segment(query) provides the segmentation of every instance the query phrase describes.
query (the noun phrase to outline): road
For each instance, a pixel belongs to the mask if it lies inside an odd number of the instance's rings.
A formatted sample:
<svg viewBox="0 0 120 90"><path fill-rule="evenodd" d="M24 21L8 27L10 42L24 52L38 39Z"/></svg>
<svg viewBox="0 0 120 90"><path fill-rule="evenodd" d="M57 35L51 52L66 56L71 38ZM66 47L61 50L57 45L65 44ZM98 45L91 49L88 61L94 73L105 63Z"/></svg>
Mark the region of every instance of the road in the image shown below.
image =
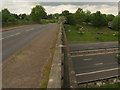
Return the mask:
<svg viewBox="0 0 120 90"><path fill-rule="evenodd" d="M77 74L82 73L90 72L102 70L106 69L117 68L118 67L117 58L115 58L115 54L111 53L113 54L105 54L101 55L103 54L99 55L85 56L77 57L73 57L72 59L74 66L75 70Z"/></svg>
<svg viewBox="0 0 120 90"><path fill-rule="evenodd" d="M5 60L10 56L16 52L31 40L37 36L39 36L43 32L47 30L47 28L51 27L55 24L49 24L45 25L41 25L29 26L21 28L16 29L14 30L6 31L2 33L2 39L1 38L0 40L2 40L2 51L3 51L2 54L2 58L3 62Z"/></svg>
<svg viewBox="0 0 120 90"><path fill-rule="evenodd" d="M5 59L2 65L2 87L5 88L38 88L42 87L43 83L45 85L47 85L45 81L48 79L48 73L51 67L50 66L51 60L52 62L52 57L51 50L53 50L55 45L56 38L58 37L58 32L60 28L59 24L49 24L47 25L39 26L35 26L25 27L19 30L17 30L17 29L10 32L9 33L8 35L14 34L18 32L22 34L17 34L14 36L8 37L10 38L2 39L4 40L4 44L9 44L7 49L14 50L14 52L16 51L20 52L14 54L6 60ZM3 38L5 38L7 34L8 31L7 31ZM10 56L11 52L11 51L8 50L8 51ZM5 42L5 40L7 41L9 42ZM30 29L33 28L35 29ZM29 30L31 31L26 31ZM8 41L11 40L10 42ZM14 48L15 46L15 50ZM5 49L5 46L4 47ZM7 50L6 51L7 53Z"/></svg>
<svg viewBox="0 0 120 90"><path fill-rule="evenodd" d="M69 43L70 51L77 51L90 50L101 49L110 48L114 48L118 47L118 42L99 42L97 43L82 43L74 44L70 44Z"/></svg>
<svg viewBox="0 0 120 90"><path fill-rule="evenodd" d="M120 65L118 65L116 55L117 54L112 52L110 53L105 52L101 52L101 54L98 53L90 54L90 51L89 54L88 54L81 56L77 55L79 56L74 56L74 55L70 58L72 58L73 66L74 71L75 69L76 79L79 84L81 83L97 80L106 78L111 77L117 76L119 75ZM118 42L101 42L99 43L83 43L73 44L69 44L70 50L70 52L75 53L77 51L86 51L91 50L91 52L94 50L98 50L98 51L102 49L110 49L117 48L118 46Z"/></svg>

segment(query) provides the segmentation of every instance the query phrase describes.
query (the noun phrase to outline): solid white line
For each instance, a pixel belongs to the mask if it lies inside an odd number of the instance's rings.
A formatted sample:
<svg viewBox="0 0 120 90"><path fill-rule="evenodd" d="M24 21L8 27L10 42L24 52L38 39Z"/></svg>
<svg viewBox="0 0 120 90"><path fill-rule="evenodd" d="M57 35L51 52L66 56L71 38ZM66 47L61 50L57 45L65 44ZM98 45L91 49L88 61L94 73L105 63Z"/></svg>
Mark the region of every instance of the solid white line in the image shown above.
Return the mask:
<svg viewBox="0 0 120 90"><path fill-rule="evenodd" d="M97 63L94 65L100 65L104 63L102 63Z"/></svg>
<svg viewBox="0 0 120 90"><path fill-rule="evenodd" d="M25 31L30 31L35 29L33 28L31 29Z"/></svg>
<svg viewBox="0 0 120 90"><path fill-rule="evenodd" d="M13 35L18 35L22 33L19 32Z"/></svg>
<svg viewBox="0 0 120 90"><path fill-rule="evenodd" d="M82 83L94 81L102 79L101 80L103 79L115 77L118 77L120 75L115 75L113 76L112 76L101 78L91 80L79 82L77 83Z"/></svg>
<svg viewBox="0 0 120 90"><path fill-rule="evenodd" d="M118 48L112 48L108 49L100 49L94 50L90 50L78 51L73 51L69 53L74 53L87 52L96 51L109 50L116 50L117 49L118 51Z"/></svg>
<svg viewBox="0 0 120 90"><path fill-rule="evenodd" d="M111 71L115 70L120 69L120 68L115 68L111 69L103 70L91 72L86 73L76 74L76 76L86 75L89 74L93 74L103 72Z"/></svg>
<svg viewBox="0 0 120 90"><path fill-rule="evenodd" d="M16 33L12 35L2 38L3 39L4 39L15 36L21 34L19 31L18 33Z"/></svg>
<svg viewBox="0 0 120 90"><path fill-rule="evenodd" d="M84 61L89 61L93 59L91 58L86 58L88 59L84 59Z"/></svg>
<svg viewBox="0 0 120 90"><path fill-rule="evenodd" d="M70 56L73 57L83 56L87 56L98 55L109 54L114 53L118 53L118 51L114 52L112 52L100 53L91 54L79 55Z"/></svg>

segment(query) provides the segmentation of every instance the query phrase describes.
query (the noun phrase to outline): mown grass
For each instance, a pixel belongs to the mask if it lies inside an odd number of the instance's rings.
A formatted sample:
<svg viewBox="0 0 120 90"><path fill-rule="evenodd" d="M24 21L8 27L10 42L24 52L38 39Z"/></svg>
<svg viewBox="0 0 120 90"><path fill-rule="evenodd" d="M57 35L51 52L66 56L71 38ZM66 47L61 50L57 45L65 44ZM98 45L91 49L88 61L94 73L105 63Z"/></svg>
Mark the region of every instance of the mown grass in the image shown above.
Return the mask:
<svg viewBox="0 0 120 90"><path fill-rule="evenodd" d="M110 29L106 27L98 28L88 25L82 25L84 34L77 33L80 31L78 30L77 30L76 26L68 25L64 25L68 41L73 42L80 42L78 41L85 42L100 42L113 41L117 41L118 39L118 35L117 37L118 32ZM114 34L116 33L117 33L115 37Z"/></svg>
<svg viewBox="0 0 120 90"><path fill-rule="evenodd" d="M116 84L104 85L99 88L120 88L120 83L116 83Z"/></svg>

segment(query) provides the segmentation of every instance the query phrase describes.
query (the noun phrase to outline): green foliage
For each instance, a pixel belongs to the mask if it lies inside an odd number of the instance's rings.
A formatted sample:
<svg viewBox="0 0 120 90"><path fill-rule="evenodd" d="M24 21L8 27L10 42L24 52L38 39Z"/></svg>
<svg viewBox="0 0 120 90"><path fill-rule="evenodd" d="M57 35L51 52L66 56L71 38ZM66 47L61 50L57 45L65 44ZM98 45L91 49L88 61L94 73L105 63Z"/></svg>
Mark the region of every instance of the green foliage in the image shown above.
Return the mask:
<svg viewBox="0 0 120 90"><path fill-rule="evenodd" d="M109 89L107 88L116 89L120 88L120 83L114 83L116 84L112 84L100 86L100 88L106 88Z"/></svg>
<svg viewBox="0 0 120 90"><path fill-rule="evenodd" d="M84 22L89 23L91 22L91 12L87 10L85 14L85 18Z"/></svg>
<svg viewBox="0 0 120 90"><path fill-rule="evenodd" d="M41 23L44 24L52 23L56 23L58 21L55 19L41 19Z"/></svg>
<svg viewBox="0 0 120 90"><path fill-rule="evenodd" d="M120 17L118 16L116 16L113 20L112 22L112 26L114 30L120 30Z"/></svg>
<svg viewBox="0 0 120 90"><path fill-rule="evenodd" d="M97 27L101 27L107 25L107 23L106 16L100 13L102 12L98 11L92 15L92 24Z"/></svg>
<svg viewBox="0 0 120 90"><path fill-rule="evenodd" d="M100 42L113 41L117 41L118 39L118 37L117 36L113 36L114 33L116 33L118 32L113 30L106 28L108 27L95 28L94 26L90 25L82 25L83 29L81 31L77 28L81 27L80 28L82 27L78 25L74 26L76 25L65 25L65 29L68 41L73 42ZM70 33L69 31L70 29ZM81 33L82 31L82 35Z"/></svg>
<svg viewBox="0 0 120 90"><path fill-rule="evenodd" d="M37 4L34 8L33 7L30 15L31 15L33 21L39 23L40 23L40 20L46 17L47 14L46 14L45 10L42 6L38 5Z"/></svg>
<svg viewBox="0 0 120 90"><path fill-rule="evenodd" d="M26 20L24 19L28 16L25 14L20 14L19 17L21 20Z"/></svg>
<svg viewBox="0 0 120 90"><path fill-rule="evenodd" d="M8 9L3 9L2 12L2 22L7 22L10 16L10 13Z"/></svg>
<svg viewBox="0 0 120 90"><path fill-rule="evenodd" d="M75 12L75 18L76 24L79 24L84 22L85 20L85 13L81 8L77 8L79 9Z"/></svg>
<svg viewBox="0 0 120 90"><path fill-rule="evenodd" d="M110 14L106 16L108 22L113 20L115 16L111 14Z"/></svg>
<svg viewBox="0 0 120 90"><path fill-rule="evenodd" d="M66 10L62 12L62 15L66 17L70 14L68 10Z"/></svg>
<svg viewBox="0 0 120 90"><path fill-rule="evenodd" d="M7 21L8 22L17 22L17 19L12 15L11 14Z"/></svg>
<svg viewBox="0 0 120 90"><path fill-rule="evenodd" d="M64 23L68 24L73 25L75 24L75 18L73 14L71 12L70 14L68 10L66 10L62 12L62 15L66 18L66 22Z"/></svg>

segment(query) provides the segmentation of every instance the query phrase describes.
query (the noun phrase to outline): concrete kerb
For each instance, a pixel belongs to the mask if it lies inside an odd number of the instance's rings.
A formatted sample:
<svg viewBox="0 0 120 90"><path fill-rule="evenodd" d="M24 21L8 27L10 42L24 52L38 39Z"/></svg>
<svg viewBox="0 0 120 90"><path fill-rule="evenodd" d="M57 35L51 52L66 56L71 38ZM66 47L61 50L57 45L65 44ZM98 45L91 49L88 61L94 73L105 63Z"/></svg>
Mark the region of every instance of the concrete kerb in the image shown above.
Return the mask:
<svg viewBox="0 0 120 90"><path fill-rule="evenodd" d="M48 84L47 88L61 88L61 68L62 54L62 43L61 39L62 33L61 26L60 24L60 29L57 40L55 49L55 53L54 53L52 65L49 78Z"/></svg>

